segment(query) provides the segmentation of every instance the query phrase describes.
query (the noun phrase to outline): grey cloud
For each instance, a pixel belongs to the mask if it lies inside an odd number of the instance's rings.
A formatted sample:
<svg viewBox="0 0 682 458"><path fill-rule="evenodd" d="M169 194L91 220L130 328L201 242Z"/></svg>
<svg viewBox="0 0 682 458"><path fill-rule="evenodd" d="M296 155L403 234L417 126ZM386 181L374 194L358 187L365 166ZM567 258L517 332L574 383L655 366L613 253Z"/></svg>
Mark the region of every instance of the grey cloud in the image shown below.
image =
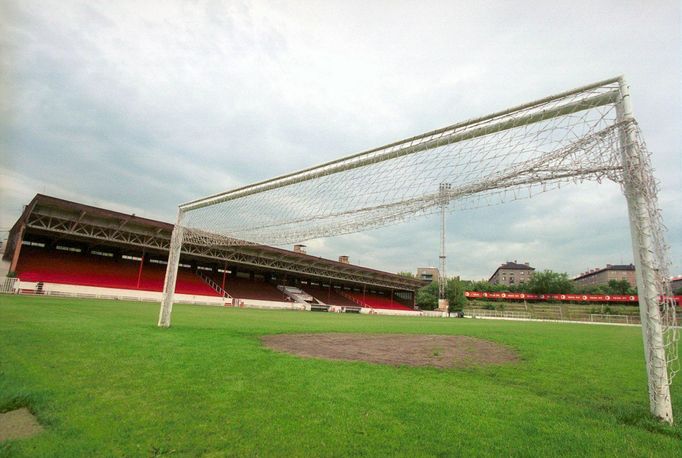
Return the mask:
<svg viewBox="0 0 682 458"><path fill-rule="evenodd" d="M41 7L16 1L4 3L2 42L3 109L0 164L16 177L2 221L17 218L16 210L43 186L92 202L116 203L172 221L177 203L319 163L616 74L625 73L631 82L636 114L650 148L661 185L661 202L668 227L675 273L682 272L682 235L680 202L682 98L678 82L682 61L678 2L488 2L464 3L424 2L419 5L396 2L201 2L197 3L121 2L98 4L87 2L57 2ZM448 223L449 272L472 278L486 277L501 261L525 257L537 267L577 272L589 266L617 262L629 255L626 207L617 193L596 191L590 186L583 192L571 189L506 206L452 214ZM438 263L438 227L436 219L428 219L310 244L319 255L349 254L355 261L386 270L414 270L418 265ZM572 224L555 224L548 234L545 221L571 220Z"/></svg>

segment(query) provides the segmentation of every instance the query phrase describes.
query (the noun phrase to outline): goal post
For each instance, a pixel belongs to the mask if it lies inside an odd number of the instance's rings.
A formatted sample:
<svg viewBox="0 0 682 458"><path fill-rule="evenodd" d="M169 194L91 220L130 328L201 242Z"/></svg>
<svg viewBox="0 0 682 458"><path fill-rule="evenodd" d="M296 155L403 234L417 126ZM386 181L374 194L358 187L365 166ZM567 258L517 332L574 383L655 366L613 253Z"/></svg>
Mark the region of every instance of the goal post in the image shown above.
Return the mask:
<svg viewBox="0 0 682 458"><path fill-rule="evenodd" d="M627 203L640 307L651 414L667 422L673 420L669 386L679 367L677 355L679 334L669 281L669 258L657 196L657 185L647 150L632 112L629 88L622 75L484 116L455 124L316 166L189 202L179 206L177 222L173 231L159 321L161 328L170 326L178 264L183 243L218 246L249 244L283 245L318 238L358 232L441 212L451 212L500 204L586 181L601 182L608 179L622 187Z"/></svg>
<svg viewBox="0 0 682 458"><path fill-rule="evenodd" d="M183 220L184 214L183 210L179 209L176 221L172 233L169 248L169 255L167 264L158 323L158 327L170 327L171 323L171 316L180 258L184 234Z"/></svg>
<svg viewBox="0 0 682 458"><path fill-rule="evenodd" d="M630 227L639 303L639 308L648 380L648 387L651 413L656 417L668 422L673 423L673 416L669 385L669 376L667 368L666 344L662 327L662 318L661 301L666 302L671 295L670 291L660 290L657 284L657 261L654 257L656 252L654 236L656 228L650 216L657 211L652 202L646 195L647 185L652 185L653 176L648 176L649 168L644 165L647 159L639 145L632 109L629 87L623 77L619 81L621 99L617 107L618 119L624 126L621 132L621 150L623 166L626 172L623 176L623 189L627 203ZM672 315L676 313L673 308Z"/></svg>

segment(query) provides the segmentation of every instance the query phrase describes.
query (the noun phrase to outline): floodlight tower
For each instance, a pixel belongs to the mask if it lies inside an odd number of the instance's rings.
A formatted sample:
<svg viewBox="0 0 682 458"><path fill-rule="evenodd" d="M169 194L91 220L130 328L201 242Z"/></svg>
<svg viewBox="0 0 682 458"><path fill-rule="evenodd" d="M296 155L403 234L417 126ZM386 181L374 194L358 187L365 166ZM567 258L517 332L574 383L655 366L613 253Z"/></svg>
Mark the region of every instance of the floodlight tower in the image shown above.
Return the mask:
<svg viewBox="0 0 682 458"><path fill-rule="evenodd" d="M446 284L447 280L446 275L446 264L445 241L445 225L446 213L449 201L448 193L451 188L451 183L440 183L439 187L441 210L441 223L440 246L440 258L439 281L439 290L438 309L444 312L448 312L448 301L446 291Z"/></svg>

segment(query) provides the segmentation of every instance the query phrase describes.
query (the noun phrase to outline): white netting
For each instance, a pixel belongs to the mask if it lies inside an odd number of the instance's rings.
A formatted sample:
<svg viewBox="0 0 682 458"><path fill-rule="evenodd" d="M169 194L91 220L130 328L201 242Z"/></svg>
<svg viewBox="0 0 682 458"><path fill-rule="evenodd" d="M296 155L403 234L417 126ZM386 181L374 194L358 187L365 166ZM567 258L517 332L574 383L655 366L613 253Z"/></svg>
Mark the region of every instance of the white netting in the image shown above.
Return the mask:
<svg viewBox="0 0 682 458"><path fill-rule="evenodd" d="M624 175L637 176L631 183L643 196L642 208L648 213L649 227L641 229L652 234L654 256L649 258L656 275L655 290L663 298L660 302L661 321L654 317L650 330L662 325L663 341L656 344L667 352L668 383L677 371L677 330L668 277L668 258L656 196L656 186L645 145L639 140L636 146L643 160L623 168L624 132L633 131L639 139L636 123L632 119L620 120L617 107L621 99L619 80L613 79L492 115L454 125L309 169L242 188L181 206L185 242L206 245L264 244L283 245L321 237L350 233L390 224L439 211L445 198L449 211L475 208L523 198L559 187L562 183L609 179L623 185ZM445 196L440 189L442 184L449 184ZM655 357L649 360L654 365L663 363Z"/></svg>
<svg viewBox="0 0 682 458"><path fill-rule="evenodd" d="M361 231L437 211L442 198L438 188L441 183L450 183L450 211L489 205L530 196L559 186L561 182L610 178L618 181L621 170L618 147L618 128L614 103L618 84L612 83L480 120L456 125L283 178L226 194L210 205L187 211L183 224L187 228L255 243L282 245L323 237Z"/></svg>
<svg viewBox="0 0 682 458"><path fill-rule="evenodd" d="M653 371L660 374L656 385L670 384L681 367L678 356L679 328L677 320L677 310L670 282L670 273L669 248L666 243L664 234L665 230L660 209L658 205L658 184L653 174L650 155L642 138L636 122L632 120L627 127L633 130L634 144L630 145L637 152L631 160L626 161L623 180L621 184L626 195L634 189L639 197L630 196L630 200L636 207L634 211L644 212L644 218L636 219L639 223L636 234L649 235L651 239L651 246L639 240L640 264L649 263L647 271L652 273L651 278L644 278L644 282L651 282L654 287L650 289L655 295L650 301L659 304L659 314L647 310L646 317L648 323L646 327L647 341L655 343L647 349L649 365L654 368L666 368L666 371ZM655 398L656 391L649 394ZM663 347L664 353L657 352ZM643 269L641 264L637 269ZM644 294L641 290L638 294Z"/></svg>

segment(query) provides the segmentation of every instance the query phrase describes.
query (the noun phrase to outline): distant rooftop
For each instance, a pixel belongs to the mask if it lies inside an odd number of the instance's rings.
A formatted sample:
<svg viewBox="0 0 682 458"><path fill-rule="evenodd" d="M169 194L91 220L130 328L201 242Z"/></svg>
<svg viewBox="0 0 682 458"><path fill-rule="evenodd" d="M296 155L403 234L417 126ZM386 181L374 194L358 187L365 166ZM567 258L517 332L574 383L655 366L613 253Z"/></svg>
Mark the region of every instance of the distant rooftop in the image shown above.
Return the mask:
<svg viewBox="0 0 682 458"><path fill-rule="evenodd" d="M535 270L535 268L531 267L528 262L524 263L519 263L515 260L516 261L508 261L500 266L498 269L502 268L505 269L531 270Z"/></svg>
<svg viewBox="0 0 682 458"><path fill-rule="evenodd" d="M607 264L606 267L600 268L589 269L574 278L576 280L588 277L606 271L636 271L634 264L622 265L617 265Z"/></svg>

